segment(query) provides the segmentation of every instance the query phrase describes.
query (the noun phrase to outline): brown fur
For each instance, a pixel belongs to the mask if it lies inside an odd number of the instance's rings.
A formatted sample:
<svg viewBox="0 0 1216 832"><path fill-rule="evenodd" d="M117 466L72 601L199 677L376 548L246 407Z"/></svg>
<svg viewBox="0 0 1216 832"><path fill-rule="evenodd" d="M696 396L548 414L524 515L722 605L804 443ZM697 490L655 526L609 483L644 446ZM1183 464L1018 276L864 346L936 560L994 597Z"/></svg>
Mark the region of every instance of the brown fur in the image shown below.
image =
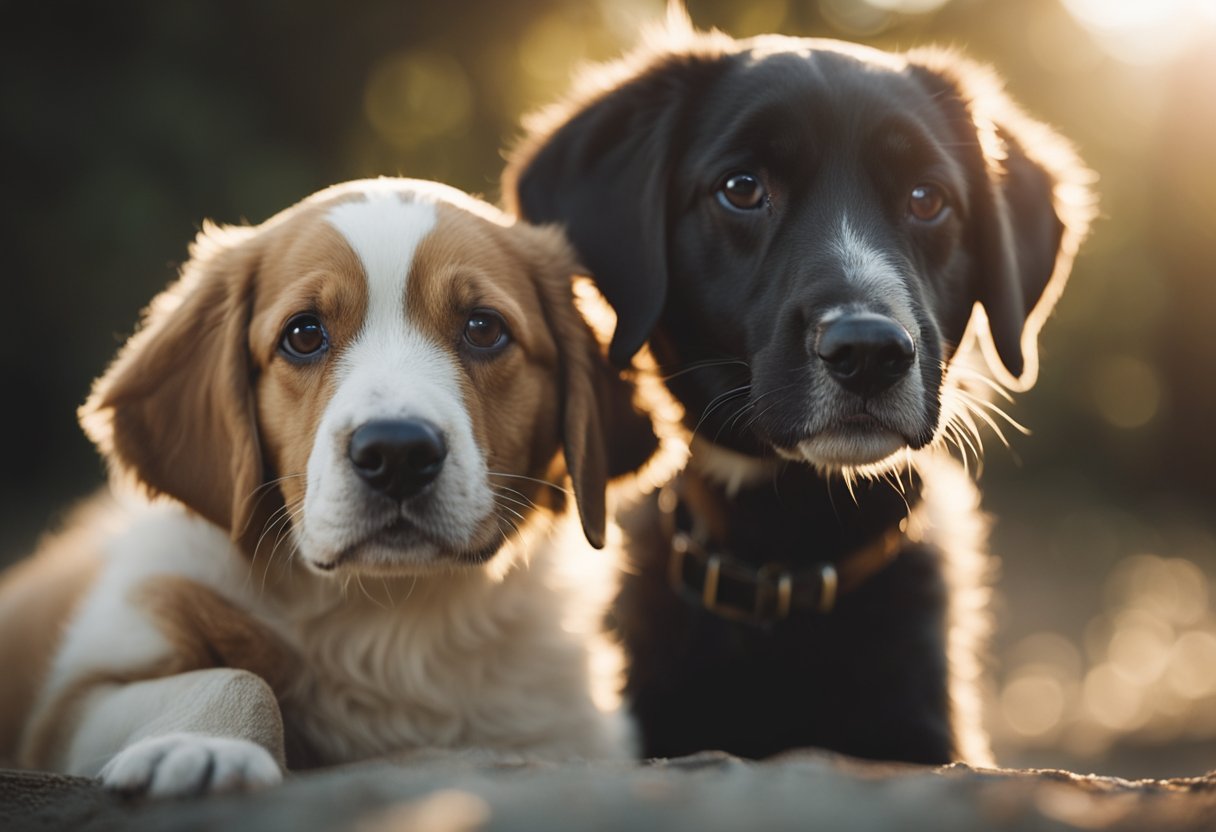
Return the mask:
<svg viewBox="0 0 1216 832"><path fill-rule="evenodd" d="M104 511L102 500L89 503L76 512L69 530L45 544L42 556L21 563L5 574L0 584L0 631L7 636L0 640L0 667L4 668L6 683L0 686L0 763L15 763L25 716L30 710L62 637L64 624L94 579L100 566L92 524L100 519Z"/></svg>
<svg viewBox="0 0 1216 832"><path fill-rule="evenodd" d="M269 627L209 588L189 579L176 576L164 576L146 582L137 589L131 601L145 609L173 648L174 662L165 675L217 667L249 670L267 682L277 695L285 691L295 675L300 658L296 650Z"/></svg>

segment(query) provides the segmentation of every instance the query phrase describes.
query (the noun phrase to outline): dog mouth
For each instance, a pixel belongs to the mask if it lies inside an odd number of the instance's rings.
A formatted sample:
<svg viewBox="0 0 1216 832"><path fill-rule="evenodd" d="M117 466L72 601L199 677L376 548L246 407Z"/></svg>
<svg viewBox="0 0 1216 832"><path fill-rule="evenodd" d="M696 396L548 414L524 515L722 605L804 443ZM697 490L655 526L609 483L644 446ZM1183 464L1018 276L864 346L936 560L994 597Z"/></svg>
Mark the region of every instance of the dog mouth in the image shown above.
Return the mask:
<svg viewBox="0 0 1216 832"><path fill-rule="evenodd" d="M790 460L808 462L820 469L835 470L881 463L900 451L914 446L914 440L902 430L867 412L859 412L836 418L827 424L816 428L790 447L774 447L779 455Z"/></svg>
<svg viewBox="0 0 1216 832"><path fill-rule="evenodd" d="M890 430L875 417L868 413L857 413L837 420L836 430L842 431L869 432Z"/></svg>
<svg viewBox="0 0 1216 832"><path fill-rule="evenodd" d="M336 555L324 560L307 558L309 565L322 572L330 573L342 566L357 566L379 572L411 572L430 566L480 565L490 560L501 546L503 540L495 539L483 544L478 541L479 534L469 546L456 545L424 529L409 519L398 517L365 535L338 551Z"/></svg>

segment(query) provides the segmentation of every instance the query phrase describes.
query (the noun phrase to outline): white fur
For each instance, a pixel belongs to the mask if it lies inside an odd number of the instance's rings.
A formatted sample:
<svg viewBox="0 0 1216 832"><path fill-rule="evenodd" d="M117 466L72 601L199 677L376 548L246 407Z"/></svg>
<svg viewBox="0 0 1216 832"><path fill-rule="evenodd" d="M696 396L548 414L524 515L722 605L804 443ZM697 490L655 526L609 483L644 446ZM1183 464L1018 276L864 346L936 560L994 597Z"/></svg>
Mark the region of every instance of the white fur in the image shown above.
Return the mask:
<svg viewBox="0 0 1216 832"><path fill-rule="evenodd" d="M154 797L185 797L207 792L225 792L267 787L281 783L282 773L274 758L263 747L247 740L208 736L179 732L146 738L126 747L103 768L99 775L106 786L121 792L145 793Z"/></svg>
<svg viewBox="0 0 1216 832"><path fill-rule="evenodd" d="M822 470L837 470L882 462L906 447L906 441L900 434L887 430L876 430L865 433L840 432L827 429L798 444L797 455L790 455L790 459L802 459Z"/></svg>

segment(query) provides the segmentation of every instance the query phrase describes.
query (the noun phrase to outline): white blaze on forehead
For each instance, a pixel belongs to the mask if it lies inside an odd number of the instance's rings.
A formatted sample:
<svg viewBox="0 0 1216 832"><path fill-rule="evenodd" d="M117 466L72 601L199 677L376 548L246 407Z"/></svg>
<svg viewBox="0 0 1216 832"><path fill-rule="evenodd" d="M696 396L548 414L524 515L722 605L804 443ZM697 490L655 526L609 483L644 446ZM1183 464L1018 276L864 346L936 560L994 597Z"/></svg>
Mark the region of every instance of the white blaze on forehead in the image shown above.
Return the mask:
<svg viewBox="0 0 1216 832"><path fill-rule="evenodd" d="M398 317L403 313L406 281L418 246L436 225L436 208L432 202L405 202L399 192L383 190L367 193L365 201L345 202L331 209L326 216L327 221L344 236L363 266L368 287L368 300L365 330L389 323L388 316Z"/></svg>

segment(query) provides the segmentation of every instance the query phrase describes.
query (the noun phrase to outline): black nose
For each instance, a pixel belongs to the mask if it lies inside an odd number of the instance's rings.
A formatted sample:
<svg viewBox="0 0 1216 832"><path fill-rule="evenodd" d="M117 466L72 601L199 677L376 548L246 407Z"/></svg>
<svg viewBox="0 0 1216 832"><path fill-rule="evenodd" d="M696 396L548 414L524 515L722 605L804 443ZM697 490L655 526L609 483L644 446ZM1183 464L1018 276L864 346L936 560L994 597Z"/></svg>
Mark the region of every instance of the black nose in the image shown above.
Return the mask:
<svg viewBox="0 0 1216 832"><path fill-rule="evenodd" d="M816 351L832 376L844 388L864 398L870 398L882 392L906 375L915 358L915 345L908 331L894 320L874 313L855 313L845 315L830 322L820 335Z"/></svg>
<svg viewBox="0 0 1216 832"><path fill-rule="evenodd" d="M402 500L416 495L434 481L441 471L447 451L442 432L434 425L424 420L387 420L366 423L355 430L350 441L348 455L357 474L374 489L397 500Z"/></svg>

